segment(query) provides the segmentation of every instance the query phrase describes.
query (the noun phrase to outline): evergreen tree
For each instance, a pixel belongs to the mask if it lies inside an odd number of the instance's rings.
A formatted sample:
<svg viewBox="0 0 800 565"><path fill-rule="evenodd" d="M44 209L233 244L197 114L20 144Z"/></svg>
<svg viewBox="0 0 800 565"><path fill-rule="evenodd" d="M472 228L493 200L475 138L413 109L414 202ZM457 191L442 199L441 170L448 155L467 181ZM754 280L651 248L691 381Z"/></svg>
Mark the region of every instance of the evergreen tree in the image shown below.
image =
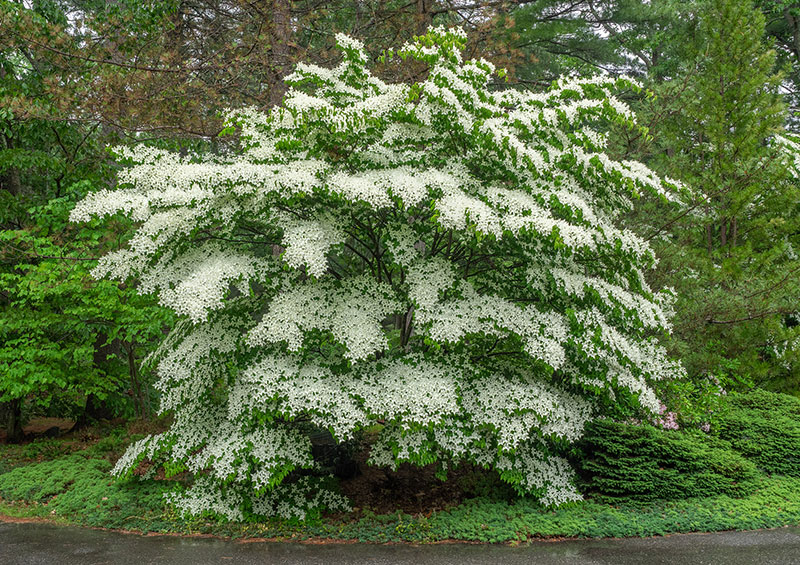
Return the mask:
<svg viewBox="0 0 800 565"><path fill-rule="evenodd" d="M749 3L738 0L705 0L692 18L685 59L674 76L655 86L663 101L655 107L662 117L655 135L657 143L651 149L650 166L683 180L694 191L684 211L666 216L651 211L637 217L662 255L658 285L676 285L678 292L676 334L681 352L691 374L698 376L731 372L759 383L795 375L793 343L797 333L793 317L797 307L799 264L794 253L798 231L798 186L787 173L785 153L776 141L786 115L778 90L784 77L776 72L776 53L764 43L764 16Z"/></svg>

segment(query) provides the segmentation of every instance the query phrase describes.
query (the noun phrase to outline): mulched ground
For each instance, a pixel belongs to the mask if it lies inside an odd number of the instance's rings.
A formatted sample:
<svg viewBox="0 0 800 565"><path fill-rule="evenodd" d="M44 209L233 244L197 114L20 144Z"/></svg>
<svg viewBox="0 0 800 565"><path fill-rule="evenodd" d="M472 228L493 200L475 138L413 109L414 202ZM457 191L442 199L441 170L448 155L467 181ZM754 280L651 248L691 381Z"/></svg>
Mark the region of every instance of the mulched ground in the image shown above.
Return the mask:
<svg viewBox="0 0 800 565"><path fill-rule="evenodd" d="M61 434L65 433L71 429L75 422L71 420L60 418L33 418L23 428L25 435L24 442L29 442L43 436L46 431L54 427L58 427ZM0 428L0 442L5 442L6 437L6 433L4 429Z"/></svg>
<svg viewBox="0 0 800 565"><path fill-rule="evenodd" d="M433 512L456 506L465 498L475 496L472 492L476 479L483 477L487 480L493 480L485 470L468 465L463 465L448 472L448 480L443 482L435 476L437 466L433 464L421 468L408 464L401 464L396 471L367 465L368 452L364 452L356 456L360 472L357 476L339 481L342 493L350 499L355 510L369 509L378 514L396 513L398 510L408 514L417 515L421 514L428 515Z"/></svg>

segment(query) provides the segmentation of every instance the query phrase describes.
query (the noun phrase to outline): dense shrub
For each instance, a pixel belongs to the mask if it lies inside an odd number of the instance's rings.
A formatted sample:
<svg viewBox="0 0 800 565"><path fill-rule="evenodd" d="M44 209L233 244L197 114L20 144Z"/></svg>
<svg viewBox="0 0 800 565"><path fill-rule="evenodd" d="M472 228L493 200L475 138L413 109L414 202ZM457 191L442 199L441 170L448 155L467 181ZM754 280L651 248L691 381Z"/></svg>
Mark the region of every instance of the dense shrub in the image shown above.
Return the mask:
<svg viewBox="0 0 800 565"><path fill-rule="evenodd" d="M800 399L788 395L760 390L756 390L749 393L736 395L731 398L727 412L720 419L715 430L716 435L730 442L735 449L766 472L796 476L800 476Z"/></svg>
<svg viewBox="0 0 800 565"><path fill-rule="evenodd" d="M580 464L584 480L585 489L600 499L611 501L619 500L644 501L725 495L737 497L753 492L758 474L753 464L731 449L731 445L720 439L687 433L660 430L648 425L637 426L604 420L599 420L588 424L582 446L584 455Z"/></svg>

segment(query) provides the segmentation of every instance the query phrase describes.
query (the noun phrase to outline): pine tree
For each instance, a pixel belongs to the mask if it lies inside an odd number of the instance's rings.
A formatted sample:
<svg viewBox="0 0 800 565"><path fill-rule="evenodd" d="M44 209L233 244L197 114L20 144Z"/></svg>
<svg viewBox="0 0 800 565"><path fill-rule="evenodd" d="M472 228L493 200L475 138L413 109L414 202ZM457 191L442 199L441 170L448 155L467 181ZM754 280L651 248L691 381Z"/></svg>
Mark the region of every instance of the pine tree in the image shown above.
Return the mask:
<svg viewBox="0 0 800 565"><path fill-rule="evenodd" d="M662 255L659 284L676 284L678 292L676 331L690 374L733 373L760 383L793 374L794 313L797 309L799 263L795 260L798 228L797 212L800 192L787 173L785 153L776 141L786 115L779 93L782 76L775 72L776 53L764 43L764 17L748 3L740 0L707 0L698 7L687 43L688 58L672 79L655 88L659 94L675 95L660 110L670 118L664 120L655 135L661 144L649 163L656 169L681 179L695 191L685 210L646 227Z"/></svg>

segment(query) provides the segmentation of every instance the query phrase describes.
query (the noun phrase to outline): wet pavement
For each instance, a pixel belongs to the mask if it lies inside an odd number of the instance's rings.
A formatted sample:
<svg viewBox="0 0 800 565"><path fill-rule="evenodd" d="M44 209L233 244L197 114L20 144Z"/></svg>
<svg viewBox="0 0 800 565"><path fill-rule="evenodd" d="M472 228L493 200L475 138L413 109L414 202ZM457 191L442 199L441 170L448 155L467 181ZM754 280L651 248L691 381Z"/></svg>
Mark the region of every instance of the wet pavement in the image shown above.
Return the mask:
<svg viewBox="0 0 800 565"><path fill-rule="evenodd" d="M516 547L452 544L419 546L387 545L325 544L312 545L293 543L258 542L245 543L203 538L184 538L168 536L145 536L33 523L0 523L0 562L4 565L82 565L129 564L190 565L210 563L305 565L340 564L349 565L385 565L402 564L425 565L568 565L575 564L608 565L696 565L773 565L800 564L800 528L708 534L691 534L647 539L542 541Z"/></svg>

